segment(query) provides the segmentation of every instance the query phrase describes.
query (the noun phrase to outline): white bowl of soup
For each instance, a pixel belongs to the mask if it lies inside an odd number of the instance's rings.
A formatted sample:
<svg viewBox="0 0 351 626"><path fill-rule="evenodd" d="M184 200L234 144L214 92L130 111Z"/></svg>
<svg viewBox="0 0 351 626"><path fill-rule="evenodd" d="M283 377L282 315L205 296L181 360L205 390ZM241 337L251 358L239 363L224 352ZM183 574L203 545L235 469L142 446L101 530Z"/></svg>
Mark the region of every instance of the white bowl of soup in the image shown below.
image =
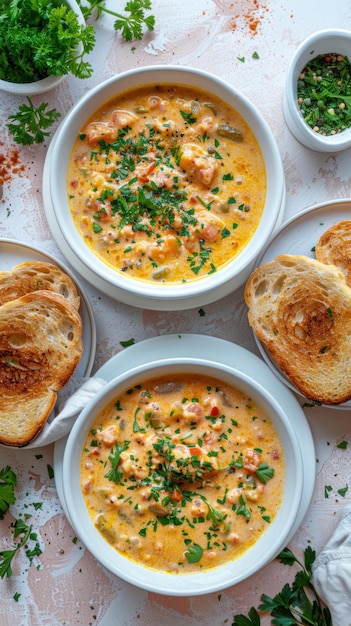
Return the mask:
<svg viewBox="0 0 351 626"><path fill-rule="evenodd" d="M68 438L63 459L63 491L67 512L73 528L92 555L113 574L143 589L170 595L197 595L217 591L242 581L267 564L285 547L299 511L303 487L302 457L298 439L289 417L274 397L250 377L231 367L194 358L172 358L145 364L120 375L104 387L80 414Z"/></svg>
<svg viewBox="0 0 351 626"><path fill-rule="evenodd" d="M48 178L50 197L48 214L51 230L62 250L86 279L108 295L133 306L162 310L178 310L209 303L227 295L244 283L257 256L282 218L285 196L285 183L280 154L270 129L257 109L235 88L216 77L192 68L155 66L128 71L112 78L90 90L70 111L59 128L49 155Z"/></svg>

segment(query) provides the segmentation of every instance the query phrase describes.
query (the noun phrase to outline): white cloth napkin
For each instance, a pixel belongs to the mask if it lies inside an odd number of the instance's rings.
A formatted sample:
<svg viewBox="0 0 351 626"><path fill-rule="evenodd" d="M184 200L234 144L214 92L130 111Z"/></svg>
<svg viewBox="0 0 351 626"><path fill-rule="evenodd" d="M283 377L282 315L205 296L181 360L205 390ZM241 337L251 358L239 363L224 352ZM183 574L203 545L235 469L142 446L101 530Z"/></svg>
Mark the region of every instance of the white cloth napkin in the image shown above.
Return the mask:
<svg viewBox="0 0 351 626"><path fill-rule="evenodd" d="M44 427L37 437L30 443L23 447L24 449L41 447L52 443L67 435L70 431L77 417L86 405L107 382L101 378L96 377L75 379L73 377L69 382L58 394L56 405Z"/></svg>
<svg viewBox="0 0 351 626"><path fill-rule="evenodd" d="M333 626L351 626L351 503L344 508L341 519L339 523L325 547L317 557L313 566L313 574L312 581L319 595L328 607L332 617Z"/></svg>

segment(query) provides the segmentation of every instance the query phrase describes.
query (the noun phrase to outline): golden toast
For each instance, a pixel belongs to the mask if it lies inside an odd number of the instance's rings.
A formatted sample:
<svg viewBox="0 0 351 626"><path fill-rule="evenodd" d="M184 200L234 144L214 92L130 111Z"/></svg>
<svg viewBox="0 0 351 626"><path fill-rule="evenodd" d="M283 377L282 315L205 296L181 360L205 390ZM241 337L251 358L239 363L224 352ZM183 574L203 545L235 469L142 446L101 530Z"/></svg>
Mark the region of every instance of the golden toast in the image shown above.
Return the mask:
<svg viewBox="0 0 351 626"><path fill-rule="evenodd" d="M39 261L28 261L15 266L9 271L0 271L0 306L6 302L17 298L29 293L40 290L46 290L55 292L60 294L78 310L80 305L80 298L75 284L68 274L53 264Z"/></svg>
<svg viewBox="0 0 351 626"><path fill-rule="evenodd" d="M257 336L282 371L296 388L313 403L333 405L343 403L351 398L351 289L347 284L343 273L335 265L327 265L315 259L300 255L283 254L255 269L245 285L244 298L249 309L248 316L249 322Z"/></svg>
<svg viewBox="0 0 351 626"><path fill-rule="evenodd" d="M316 258L323 263L336 265L344 274L346 279L347 284L351 287L351 220L344 220L335 224L329 228L322 234L317 243L315 249Z"/></svg>
<svg viewBox="0 0 351 626"><path fill-rule="evenodd" d="M75 370L83 352L82 335L82 323L78 311L60 294L45 290L39 290L9 301L0 307L0 443L19 447L27 444L37 436L46 422L56 402L56 392L65 385Z"/></svg>

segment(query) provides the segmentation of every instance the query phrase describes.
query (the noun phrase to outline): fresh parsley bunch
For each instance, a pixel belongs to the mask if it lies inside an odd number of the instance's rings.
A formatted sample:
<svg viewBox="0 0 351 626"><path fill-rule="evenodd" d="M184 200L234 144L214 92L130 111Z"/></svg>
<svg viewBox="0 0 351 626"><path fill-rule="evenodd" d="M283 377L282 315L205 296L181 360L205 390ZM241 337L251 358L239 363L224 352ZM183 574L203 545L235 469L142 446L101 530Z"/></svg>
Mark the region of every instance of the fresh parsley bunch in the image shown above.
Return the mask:
<svg viewBox="0 0 351 626"><path fill-rule="evenodd" d="M80 78L88 78L93 72L92 66L84 60L85 54L90 52L95 44L95 31L92 25L83 25L78 22L77 14L64 4L64 0L60 3L52 0L0 0L0 79L17 83L30 83L44 78L50 75L65 75L70 73Z"/></svg>
<svg viewBox="0 0 351 626"><path fill-rule="evenodd" d="M0 551L0 579L11 577L13 573L12 568L12 564L18 552L24 547L26 556L31 564L35 556L39 556L42 552L39 544L37 535L32 529L32 525L28 525L23 519L16 519L11 525L13 532L13 537L14 541L18 540L12 548ZM4 468L0 469L0 520L3 520L8 510L16 501L15 489L17 484L17 479L16 475L8 465ZM33 503L34 509L41 508L41 503ZM27 514L25 517L27 521L32 516ZM32 542L30 547L28 542Z"/></svg>
<svg viewBox="0 0 351 626"><path fill-rule="evenodd" d="M312 582L312 567L316 557L315 551L309 546L305 549L303 563L299 561L292 551L286 548L276 557L282 564L291 566L296 564L300 567L291 586L287 582L280 592L272 598L263 593L258 610L269 613L273 618L271 624L275 626L292 626L299 625L322 626L332 626L332 619L328 607L324 606L315 589ZM233 626L260 626L261 622L257 610L252 606L247 617L241 614L234 617Z"/></svg>

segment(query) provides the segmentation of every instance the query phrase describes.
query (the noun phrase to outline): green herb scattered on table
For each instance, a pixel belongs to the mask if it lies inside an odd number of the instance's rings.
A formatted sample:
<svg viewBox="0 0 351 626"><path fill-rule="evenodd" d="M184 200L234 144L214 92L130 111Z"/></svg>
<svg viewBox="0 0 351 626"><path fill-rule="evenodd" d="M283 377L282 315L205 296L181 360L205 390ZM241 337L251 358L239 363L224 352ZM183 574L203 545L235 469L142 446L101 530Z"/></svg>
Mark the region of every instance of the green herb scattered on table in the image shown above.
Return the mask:
<svg viewBox="0 0 351 626"><path fill-rule="evenodd" d="M34 556L39 556L42 552L38 543L36 533L32 533L32 526L27 524L22 519L17 519L12 526L13 528L13 536L15 540L19 538L19 542L11 549L0 551L0 578L11 577L13 573L12 568L12 562L19 550L24 547L26 548L26 555L31 565ZM34 547L31 550L28 545L28 540L35 541Z"/></svg>
<svg viewBox="0 0 351 626"><path fill-rule="evenodd" d="M297 86L297 101L305 122L317 133L327 136L339 133L351 126L351 66L347 57L334 53L317 56L306 64L298 79Z"/></svg>
<svg viewBox="0 0 351 626"><path fill-rule="evenodd" d="M15 142L22 145L30 145L36 143L40 143L44 142L46 137L50 134L47 130L61 115L56 109L46 110L49 103L42 103L37 107L35 107L30 97L27 97L28 104L24 104L20 105L18 110L14 115L10 115L8 119L11 120L7 125L8 130L13 137Z"/></svg>
<svg viewBox="0 0 351 626"><path fill-rule="evenodd" d="M120 341L120 345L123 347L127 347L131 346L135 344L135 339L133 338L129 338L131 339L125 340Z"/></svg>
<svg viewBox="0 0 351 626"><path fill-rule="evenodd" d="M85 19L90 18L95 9L99 18L104 11L115 17L114 28L116 31L120 31L126 41L131 41L134 39L142 39L144 26L150 31L154 31L155 21L155 17L151 15L145 16L145 10L151 10L151 0L129 0L124 7L124 12L130 15L124 15L108 9L104 5L104 0L87 0L89 6L81 0L77 0Z"/></svg>
<svg viewBox="0 0 351 626"><path fill-rule="evenodd" d="M95 31L92 25L80 24L76 13L65 5L55 6L51 0L11 0L0 0L0 79L16 83L30 83L44 78L50 75L57 75L61 76L70 73L80 78L86 78L92 75L93 69L91 65L84 60L85 55L91 51L95 44Z"/></svg>
<svg viewBox="0 0 351 626"><path fill-rule="evenodd" d="M261 596L261 603L258 607L259 611L266 612L275 618L270 622L274 626L291 626L303 624L313 626L333 626L330 612L320 599L312 583L312 568L316 555L309 545L304 552L304 563L300 562L290 549L286 548L276 557L282 564L291 566L296 564L300 567L292 584L286 583L280 592L272 598L265 594ZM241 614L234 617L233 626L261 626L260 616L253 606L249 611L247 617Z"/></svg>
<svg viewBox="0 0 351 626"><path fill-rule="evenodd" d="M14 540L19 539L15 546L9 549L0 551L0 578L11 577L13 573L12 568L12 564L15 557L21 548L25 547L25 553L31 565L35 556L39 556L42 552L37 539L37 535L32 529L32 525L28 525L23 519L16 519L11 525L13 532L13 536ZM0 520L4 519L6 513L11 505L15 504L16 500L15 489L17 483L17 479L16 475L9 466L0 470ZM41 503L32 503L35 509L41 508ZM19 596L14 595L14 599L17 601ZM27 514L26 519L28 520L31 516ZM31 546L28 542L32 542Z"/></svg>

